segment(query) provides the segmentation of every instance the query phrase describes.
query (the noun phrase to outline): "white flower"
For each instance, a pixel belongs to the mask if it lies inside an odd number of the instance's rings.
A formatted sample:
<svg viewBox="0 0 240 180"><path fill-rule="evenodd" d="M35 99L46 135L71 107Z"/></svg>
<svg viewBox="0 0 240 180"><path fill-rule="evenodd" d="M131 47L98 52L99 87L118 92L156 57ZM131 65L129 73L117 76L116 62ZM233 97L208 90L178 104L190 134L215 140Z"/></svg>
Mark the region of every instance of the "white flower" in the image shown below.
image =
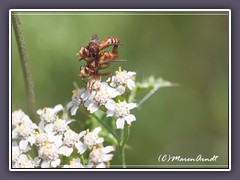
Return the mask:
<svg viewBox="0 0 240 180"><path fill-rule="evenodd" d="M30 121L26 121L18 125L17 126L14 130L13 128L12 135L13 140L15 138L21 137L19 138L26 139L32 135L35 131L35 129L38 129L37 125L31 122L32 121L28 122Z"/></svg>
<svg viewBox="0 0 240 180"><path fill-rule="evenodd" d="M80 106L84 104L84 103L87 99L89 97L89 93L85 90L87 89L77 89L73 90L72 102L71 100L67 105L67 109L70 109L71 107L71 115L76 115L77 110Z"/></svg>
<svg viewBox="0 0 240 180"><path fill-rule="evenodd" d="M90 112L91 113L92 113L96 112L99 108L101 106L106 106L104 105L110 102L108 101L113 101L112 98L114 98L120 94L118 90L109 86L106 82L104 82L100 84L100 87L98 91L93 91L90 95L88 99L84 104Z"/></svg>
<svg viewBox="0 0 240 180"><path fill-rule="evenodd" d="M107 105L106 108L108 109L106 113L107 113L107 117L111 116L115 116L117 117L116 126L117 124L117 129L123 129L126 120L127 124L131 124L131 122L136 120L135 116L131 114L130 115L130 110L138 106L137 105L136 103L126 103L126 101L122 101L124 102L117 102L119 103L112 102L112 103Z"/></svg>
<svg viewBox="0 0 240 180"><path fill-rule="evenodd" d="M59 153L59 146L54 143L53 143L47 142L49 143L46 143L38 149L38 154L41 159L43 159L43 161L41 165L42 168L47 168L51 166L52 167L56 167L60 164Z"/></svg>
<svg viewBox="0 0 240 180"><path fill-rule="evenodd" d="M48 142L49 143L47 143L40 147L39 152L38 150L39 157L43 159L44 160L55 160L59 157L58 150L58 146L56 144Z"/></svg>
<svg viewBox="0 0 240 180"><path fill-rule="evenodd" d="M48 160L43 160L41 164L41 168L48 168L52 167L55 168L60 165L61 161L60 159L57 159L52 161Z"/></svg>
<svg viewBox="0 0 240 180"><path fill-rule="evenodd" d="M75 145L78 150L78 153L83 154L86 150L87 148L92 149L95 145L103 143L104 139L98 137L98 133L102 130L101 127L99 127L95 128L92 132L89 132L87 129L87 133L84 135L83 139L83 143L80 141L77 143Z"/></svg>
<svg viewBox="0 0 240 180"><path fill-rule="evenodd" d="M53 132L47 133L41 132L36 135L36 141L35 143L38 149L38 154L41 159L43 159L43 161L41 165L42 168L55 167L57 167L60 163L59 155L69 156L72 154L73 150L73 148L70 148L66 146L62 146L63 144L63 140L62 142L63 137L64 136L60 134L55 136ZM70 137L68 137L68 145L72 143ZM73 132L70 136L74 133L73 131L69 129L64 133L71 131ZM64 138L66 144L66 137L65 139Z"/></svg>
<svg viewBox="0 0 240 180"><path fill-rule="evenodd" d="M59 104L60 105L57 105L53 108L49 108L39 109L37 112L37 113L40 117L41 121L43 121L45 123L53 123L55 121L57 117L57 113L62 110L63 110L63 106Z"/></svg>
<svg viewBox="0 0 240 180"><path fill-rule="evenodd" d="M12 144L12 162L16 162L16 161L21 154L26 152L30 150L31 149L29 145L28 146L28 141L26 140L20 140L18 145L17 142L14 141Z"/></svg>
<svg viewBox="0 0 240 180"><path fill-rule="evenodd" d="M70 129L68 130L64 133L64 138L63 142L66 146L70 147L74 147L75 143L77 143L80 139L85 133L86 132L83 132L79 134L76 133Z"/></svg>
<svg viewBox="0 0 240 180"><path fill-rule="evenodd" d="M116 71L116 75L112 77L112 82L111 80L110 84L112 87L119 86L125 86L123 87L127 86L130 90L133 90L135 87L135 81L134 83L133 79L136 74L135 72L131 72L131 71L128 72L125 70L122 71L121 68L120 66L118 71ZM110 81L110 79L107 80Z"/></svg>
<svg viewBox="0 0 240 180"><path fill-rule="evenodd" d="M47 133L62 134L67 130L69 129L68 123L69 124L74 121L76 120L72 119L66 120L60 119L57 117L56 116L56 121L52 122L54 123L49 123L45 124L42 120L39 124L39 129Z"/></svg>
<svg viewBox="0 0 240 180"><path fill-rule="evenodd" d="M92 149L92 147L103 142L104 140L103 138L99 138L98 136L99 132L103 129L100 127L95 128L92 132L87 132L87 133L83 138L84 142L84 146L85 145L90 149Z"/></svg>
<svg viewBox="0 0 240 180"><path fill-rule="evenodd" d="M59 147L62 145L62 137L64 136L60 135L62 134L56 135L52 132L47 133L43 132L40 131L40 132L35 135L35 143L38 148L42 146L44 146L48 143L53 143Z"/></svg>
<svg viewBox="0 0 240 180"><path fill-rule="evenodd" d="M12 145L12 162L16 162L16 161L21 154L20 148L19 147L16 142L13 142Z"/></svg>
<svg viewBox="0 0 240 180"><path fill-rule="evenodd" d="M30 158L26 157L28 156L24 154L21 154L18 158L15 164L14 163L14 168L34 168L35 166L35 165L34 161L28 159Z"/></svg>
<svg viewBox="0 0 240 180"><path fill-rule="evenodd" d="M62 134L69 129L69 128L68 124L76 120L68 120L68 121L60 119L57 119L54 123L53 127L53 131L59 133L57 134Z"/></svg>
<svg viewBox="0 0 240 180"><path fill-rule="evenodd" d="M65 146L61 147L60 150L60 154L63 154L65 156L70 156L73 151L74 146L75 147L77 148L79 153L81 154L85 152L85 149L80 149L82 145L82 141L81 143L80 138L87 132L83 131L82 132L78 134L73 131L70 129L68 130L64 133L64 138L63 142Z"/></svg>
<svg viewBox="0 0 240 180"><path fill-rule="evenodd" d="M84 168L84 167L81 163L81 162L79 158L75 158L71 160L69 165L64 165L63 168Z"/></svg>
<svg viewBox="0 0 240 180"><path fill-rule="evenodd" d="M95 148L91 151L91 152L89 156L90 161L89 165L93 164L96 165L96 168L104 168L106 167L104 163L108 162L112 159L113 155L114 154L107 154L109 153L113 151L114 151L114 150L113 146L105 146L107 147Z"/></svg>
<svg viewBox="0 0 240 180"><path fill-rule="evenodd" d="M37 147L44 146L44 144L48 142L48 135L47 134L43 132L40 132L36 134L35 139L35 144Z"/></svg>
<svg viewBox="0 0 240 180"><path fill-rule="evenodd" d="M27 122L31 122L30 118L20 109L21 110L14 111L12 114L12 125L15 127L22 123Z"/></svg>
<svg viewBox="0 0 240 180"><path fill-rule="evenodd" d="M60 163L59 155L62 154L60 148L64 146L61 145L63 144L62 141L63 135L54 135L53 131L49 133L41 132L36 135L35 145L36 144L38 151L38 156L43 160L41 164L41 167L44 168L53 167L57 167Z"/></svg>
<svg viewBox="0 0 240 180"><path fill-rule="evenodd" d="M47 133L48 139L48 141L55 144L59 147L63 144L62 137L63 139L63 135L56 135L53 133Z"/></svg>
<svg viewBox="0 0 240 180"><path fill-rule="evenodd" d="M29 145L28 144L29 141L27 140L20 140L19 143L19 148L21 151L22 152L26 152L30 150L31 149Z"/></svg>

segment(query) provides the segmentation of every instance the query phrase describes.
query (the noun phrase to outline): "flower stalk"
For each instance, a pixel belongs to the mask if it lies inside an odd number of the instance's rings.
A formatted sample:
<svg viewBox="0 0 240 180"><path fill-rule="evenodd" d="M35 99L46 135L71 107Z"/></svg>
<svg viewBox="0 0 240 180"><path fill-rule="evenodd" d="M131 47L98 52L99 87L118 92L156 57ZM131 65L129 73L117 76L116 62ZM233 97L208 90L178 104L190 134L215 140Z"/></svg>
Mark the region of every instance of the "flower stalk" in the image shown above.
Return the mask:
<svg viewBox="0 0 240 180"><path fill-rule="evenodd" d="M119 147L120 160L121 162L122 168L126 168L125 152L125 145L129 137L130 133L130 125L127 125L125 128L120 131Z"/></svg>
<svg viewBox="0 0 240 180"><path fill-rule="evenodd" d="M34 121L32 122L36 122L35 117L35 95L33 85L32 75L31 75L29 59L26 47L23 33L20 19L17 13L13 13L12 16L12 23L15 34L20 59L23 75L25 86L25 90L27 98L29 114L31 119Z"/></svg>

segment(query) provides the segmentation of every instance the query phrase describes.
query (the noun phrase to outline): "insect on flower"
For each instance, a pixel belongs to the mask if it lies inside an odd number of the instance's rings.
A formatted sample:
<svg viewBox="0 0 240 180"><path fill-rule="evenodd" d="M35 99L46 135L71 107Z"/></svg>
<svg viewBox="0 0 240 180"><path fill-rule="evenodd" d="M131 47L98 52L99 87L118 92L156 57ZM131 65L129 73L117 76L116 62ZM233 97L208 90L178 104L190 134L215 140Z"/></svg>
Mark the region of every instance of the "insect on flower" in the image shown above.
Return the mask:
<svg viewBox="0 0 240 180"><path fill-rule="evenodd" d="M90 61L101 60L110 59L112 60L118 58L118 46L121 45L119 39L111 37L107 38L104 40L99 44L98 42L100 38L98 35L94 34L91 39L90 43L85 47L81 47L80 51L77 53L76 54L76 55L81 57L80 61L81 60L83 59L89 62ZM104 52L102 53L100 52L110 46L114 46L112 52Z"/></svg>
<svg viewBox="0 0 240 180"><path fill-rule="evenodd" d="M98 43L99 39L100 39L98 35L94 34L96 35L93 35L89 44L85 47L81 47L80 51L75 55L82 57L81 58L80 60L85 60L87 64L85 66L81 66L80 69L80 73L79 75L84 82L86 83L84 80L85 77L89 77L89 79L93 79L96 80L100 78L98 77L105 76L109 76L112 74L109 72L103 73L99 73L100 70L108 68L111 64L111 62L116 62L125 61L127 60L117 60L118 56L118 47L123 44L121 44L119 40L119 39L111 37L107 38L100 43ZM113 46L112 52L104 51L102 51L110 46Z"/></svg>

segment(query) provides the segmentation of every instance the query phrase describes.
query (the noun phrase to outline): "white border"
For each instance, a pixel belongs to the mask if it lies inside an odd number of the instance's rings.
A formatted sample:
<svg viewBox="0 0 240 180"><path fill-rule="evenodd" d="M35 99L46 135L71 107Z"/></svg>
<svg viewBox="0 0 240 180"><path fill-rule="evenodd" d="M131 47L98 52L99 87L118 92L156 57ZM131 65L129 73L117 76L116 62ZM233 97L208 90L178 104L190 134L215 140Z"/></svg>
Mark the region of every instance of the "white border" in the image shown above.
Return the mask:
<svg viewBox="0 0 240 180"><path fill-rule="evenodd" d="M97 12L104 12L102 11L111 12L148 12L171 12L169 11L176 12L191 12L195 11L202 12L225 12L229 13L229 75L229 102L228 100L229 106L229 116L228 118L229 132L228 136L229 136L228 142L229 140L229 149L228 147L229 155L228 159L229 161L229 168L227 169L202 169L198 168L194 169L186 169L182 168L176 169L140 169L12 169L11 164L11 154L12 150L11 139L11 121L9 121L9 167L9 171L231 171L231 10L229 9L10 9L9 12L9 92L11 89L11 53L11 31L12 33L11 26L11 13L15 11L22 12L22 11L29 12L70 12L90 12L88 11ZM11 115L11 104L12 100L11 93L9 93L9 120L12 118ZM219 14L206 14L209 15L221 15ZM194 15L192 14L183 14L186 15ZM196 14L199 15L205 15L203 14ZM171 15L169 14L163 14L166 15Z"/></svg>

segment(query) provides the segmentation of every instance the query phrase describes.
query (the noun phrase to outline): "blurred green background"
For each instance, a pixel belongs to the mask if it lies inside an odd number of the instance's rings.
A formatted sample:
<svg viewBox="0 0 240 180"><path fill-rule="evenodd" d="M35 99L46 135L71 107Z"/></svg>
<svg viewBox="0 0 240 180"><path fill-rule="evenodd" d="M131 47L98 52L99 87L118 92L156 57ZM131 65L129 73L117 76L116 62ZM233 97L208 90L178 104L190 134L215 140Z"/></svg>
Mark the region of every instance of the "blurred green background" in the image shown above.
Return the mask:
<svg viewBox="0 0 240 180"><path fill-rule="evenodd" d="M130 147L126 152L127 164L132 165L171 165L178 164L189 165L194 163L176 163L158 162L157 158L161 154L180 155L184 157L194 157L200 154L205 157L220 156L217 162L209 163L196 163L198 165L202 164L227 165L228 161L228 52L228 15L200 15L196 12L191 15L169 15L165 13L161 15L152 15L132 13L87 13L49 13L27 12L20 15L30 60L37 102L37 108L52 107L58 104L65 104L69 102L72 96L73 82L83 85L78 75L80 66L85 63L77 62L79 58L75 56L81 46L86 46L94 33L98 34L102 40L110 36L117 37L124 45L119 48L119 58L129 60L125 62L113 64L107 71L114 72L120 66L124 69L137 72L137 80L139 81L150 76L161 77L172 82L180 83L180 87L168 88L163 88L158 91L147 101L143 105L140 110L137 109L133 111L137 118L131 129L131 134L128 143ZM14 33L12 33L12 110L22 109L27 113L27 103L24 88L24 84ZM116 157L111 164L117 164L118 160ZM81 111L77 115L81 118Z"/></svg>

